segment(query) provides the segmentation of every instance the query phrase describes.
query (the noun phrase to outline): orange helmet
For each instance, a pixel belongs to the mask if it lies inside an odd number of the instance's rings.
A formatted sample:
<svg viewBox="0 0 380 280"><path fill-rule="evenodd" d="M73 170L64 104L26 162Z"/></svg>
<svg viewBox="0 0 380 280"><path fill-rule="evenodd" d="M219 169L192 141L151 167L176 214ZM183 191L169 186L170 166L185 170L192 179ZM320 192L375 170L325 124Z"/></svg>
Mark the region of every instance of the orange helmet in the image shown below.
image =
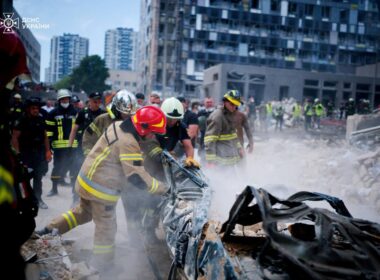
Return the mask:
<svg viewBox="0 0 380 280"><path fill-rule="evenodd" d="M161 109L155 106L146 106L137 110L135 115L132 118L132 122L137 132L140 136L144 136L150 133L150 132L158 134L166 134L166 119L165 115L161 110Z"/></svg>

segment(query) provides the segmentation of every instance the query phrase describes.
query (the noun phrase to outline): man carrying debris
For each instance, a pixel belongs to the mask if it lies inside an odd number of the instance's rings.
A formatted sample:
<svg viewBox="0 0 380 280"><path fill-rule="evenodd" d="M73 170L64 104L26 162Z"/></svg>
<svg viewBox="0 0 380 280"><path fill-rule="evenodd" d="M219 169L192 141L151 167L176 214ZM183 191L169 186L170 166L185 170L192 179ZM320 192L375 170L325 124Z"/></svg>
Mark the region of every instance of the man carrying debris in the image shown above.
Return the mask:
<svg viewBox="0 0 380 280"><path fill-rule="evenodd" d="M244 153L237 136L236 129L234 121L234 117L236 113L237 107L241 105L241 97L239 91L235 90L230 90L224 95L223 102L223 107L216 109L209 117L207 123L207 128L205 136L206 154L206 160L209 166L212 165L232 166L238 163L244 155Z"/></svg>
<svg viewBox="0 0 380 280"><path fill-rule="evenodd" d="M148 189L150 193L156 193L161 194L165 192L166 188L146 172L142 164L142 156L139 143L152 138L156 134L163 134L166 130L166 117L158 107L148 106L139 109L133 117L121 122L114 122L101 137L84 161L76 182L76 189L80 197L79 205L56 218L42 230L37 232L39 235L51 233L56 228L61 235L77 226L94 220L95 225L94 244L94 264L101 269L109 266L108 261L112 261L114 257L114 241L117 227L116 223L115 210L122 188L127 188L133 185Z"/></svg>

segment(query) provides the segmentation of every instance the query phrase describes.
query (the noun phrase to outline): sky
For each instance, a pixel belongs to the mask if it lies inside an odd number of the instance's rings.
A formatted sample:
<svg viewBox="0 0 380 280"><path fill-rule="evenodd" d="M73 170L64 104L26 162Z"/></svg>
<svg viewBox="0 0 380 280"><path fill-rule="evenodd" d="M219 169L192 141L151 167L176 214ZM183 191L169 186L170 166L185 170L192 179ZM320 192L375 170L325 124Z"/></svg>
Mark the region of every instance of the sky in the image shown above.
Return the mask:
<svg viewBox="0 0 380 280"><path fill-rule="evenodd" d="M50 41L53 36L63 35L65 33L79 34L82 37L89 38L89 55L99 54L104 59L104 45L105 31L109 29L113 29L117 27L125 27L132 28L137 31L139 26L139 16L140 0L108 0L104 1L90 0L13 0L13 5L22 18L29 18L34 21L38 20L39 24L45 26L45 28L32 28L30 29L41 45L41 67L40 78L43 82L45 78L45 68L49 66L50 56Z"/></svg>

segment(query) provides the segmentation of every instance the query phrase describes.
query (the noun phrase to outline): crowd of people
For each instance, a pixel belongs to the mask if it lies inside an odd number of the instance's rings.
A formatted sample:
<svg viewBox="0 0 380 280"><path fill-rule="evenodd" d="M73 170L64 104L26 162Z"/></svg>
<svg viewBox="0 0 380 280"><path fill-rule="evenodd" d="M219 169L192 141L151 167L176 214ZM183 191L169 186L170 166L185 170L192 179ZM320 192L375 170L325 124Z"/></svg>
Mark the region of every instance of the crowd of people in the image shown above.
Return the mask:
<svg viewBox="0 0 380 280"><path fill-rule="evenodd" d="M242 103L240 93L233 89L224 95L222 103L216 106L212 98L206 98L203 103L191 102L183 96L162 99L161 92L153 91L147 98L141 93L133 94L123 89L116 93L109 104L105 104L103 95L96 92L89 94L84 106L77 106L81 101L67 89L59 89L55 100L42 100L37 96L28 98L24 101L20 93L13 93L9 108L9 129L11 137L10 143L16 156L27 168L37 209L49 209L43 198L43 189L50 187L47 197L59 195L60 186L71 185L73 195L71 203L71 209L54 219L45 227L36 232L41 235L56 232L63 234L77 226L93 220L95 224L94 245L94 265L99 267L113 259L116 228L115 207L120 196L124 205L127 218L139 223L147 213L157 207L157 200L146 198L137 205L138 194L134 197L132 188L143 190L148 194L167 192L160 155L163 150L167 150L187 167L200 169L201 163L213 168L237 165L246 156L244 146L244 129L248 140L247 152L252 152L253 146L252 131L246 114L237 110ZM146 209L141 215L130 214L137 211L129 206L135 202L134 206ZM50 183L42 179L47 173L51 161ZM194 149L198 149L201 160L196 160ZM146 227L153 227L158 221L149 221Z"/></svg>
<svg viewBox="0 0 380 280"><path fill-rule="evenodd" d="M141 93L134 94L125 90L118 91L107 104L102 93L94 92L89 94L86 103L67 89L57 90L56 100L42 100L37 96L24 99L15 86L15 80L19 75L27 73L25 50L17 37L9 36L0 48L0 61L8 61L7 72L0 72L0 214L4 224L9 226L8 231L1 231L2 240L9 240L3 249L0 258L6 269L2 272L6 279L24 279L24 261L20 254L20 247L31 235L35 229L35 219L39 210L50 208L43 200L43 189L50 187L47 197L58 196L61 185L69 185L72 189L71 208L37 231L39 235L57 232L62 234L82 224L94 221L95 227L93 253L93 263L100 270L109 268L114 256L116 228L116 202L122 199L129 225L142 224L145 231L151 234L157 224L157 218L153 213L158 203L153 194L164 194L168 192L161 162L161 153L165 150L169 152L187 168L199 168L203 166L224 171L231 167L236 173L237 167L243 166L248 153L252 153L254 146L252 134L254 129L267 131L274 122L274 130L283 130L284 117L290 104L287 100L263 103L256 107L254 97L249 97L246 103L238 90L228 90L218 104L209 96L201 102L193 102L182 96L163 99L161 92L153 91L147 97ZM302 105L297 102L291 103L290 117L295 126L300 126L303 120L306 130L320 127L320 119L325 116L332 116L333 109L324 107L316 98L313 103L309 99ZM353 100L349 100L339 117L343 118L356 112ZM43 180L51 165L50 185L44 187ZM370 111L364 104L360 108L361 112ZM199 161L194 151L198 149ZM5 45L7 51L1 52ZM1 57L5 53L6 60ZM69 182L65 180L68 174Z"/></svg>

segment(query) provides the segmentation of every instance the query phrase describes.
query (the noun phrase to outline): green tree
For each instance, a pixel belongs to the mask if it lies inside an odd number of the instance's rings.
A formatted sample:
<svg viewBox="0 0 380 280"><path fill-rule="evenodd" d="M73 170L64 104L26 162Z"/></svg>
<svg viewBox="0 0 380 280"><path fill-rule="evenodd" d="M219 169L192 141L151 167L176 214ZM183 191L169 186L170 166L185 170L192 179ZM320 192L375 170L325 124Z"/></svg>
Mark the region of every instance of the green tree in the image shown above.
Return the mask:
<svg viewBox="0 0 380 280"><path fill-rule="evenodd" d="M109 75L108 70L105 65L105 61L97 55L91 55L93 56L88 56L83 59L78 67L76 67L71 75L71 82L74 86L75 90L79 91L84 90L88 94L92 92L102 92L110 87L105 84L106 79Z"/></svg>
<svg viewBox="0 0 380 280"><path fill-rule="evenodd" d="M65 88L67 89L71 89L71 83L72 85L71 78L70 76L65 76L54 85L54 88L57 90Z"/></svg>

